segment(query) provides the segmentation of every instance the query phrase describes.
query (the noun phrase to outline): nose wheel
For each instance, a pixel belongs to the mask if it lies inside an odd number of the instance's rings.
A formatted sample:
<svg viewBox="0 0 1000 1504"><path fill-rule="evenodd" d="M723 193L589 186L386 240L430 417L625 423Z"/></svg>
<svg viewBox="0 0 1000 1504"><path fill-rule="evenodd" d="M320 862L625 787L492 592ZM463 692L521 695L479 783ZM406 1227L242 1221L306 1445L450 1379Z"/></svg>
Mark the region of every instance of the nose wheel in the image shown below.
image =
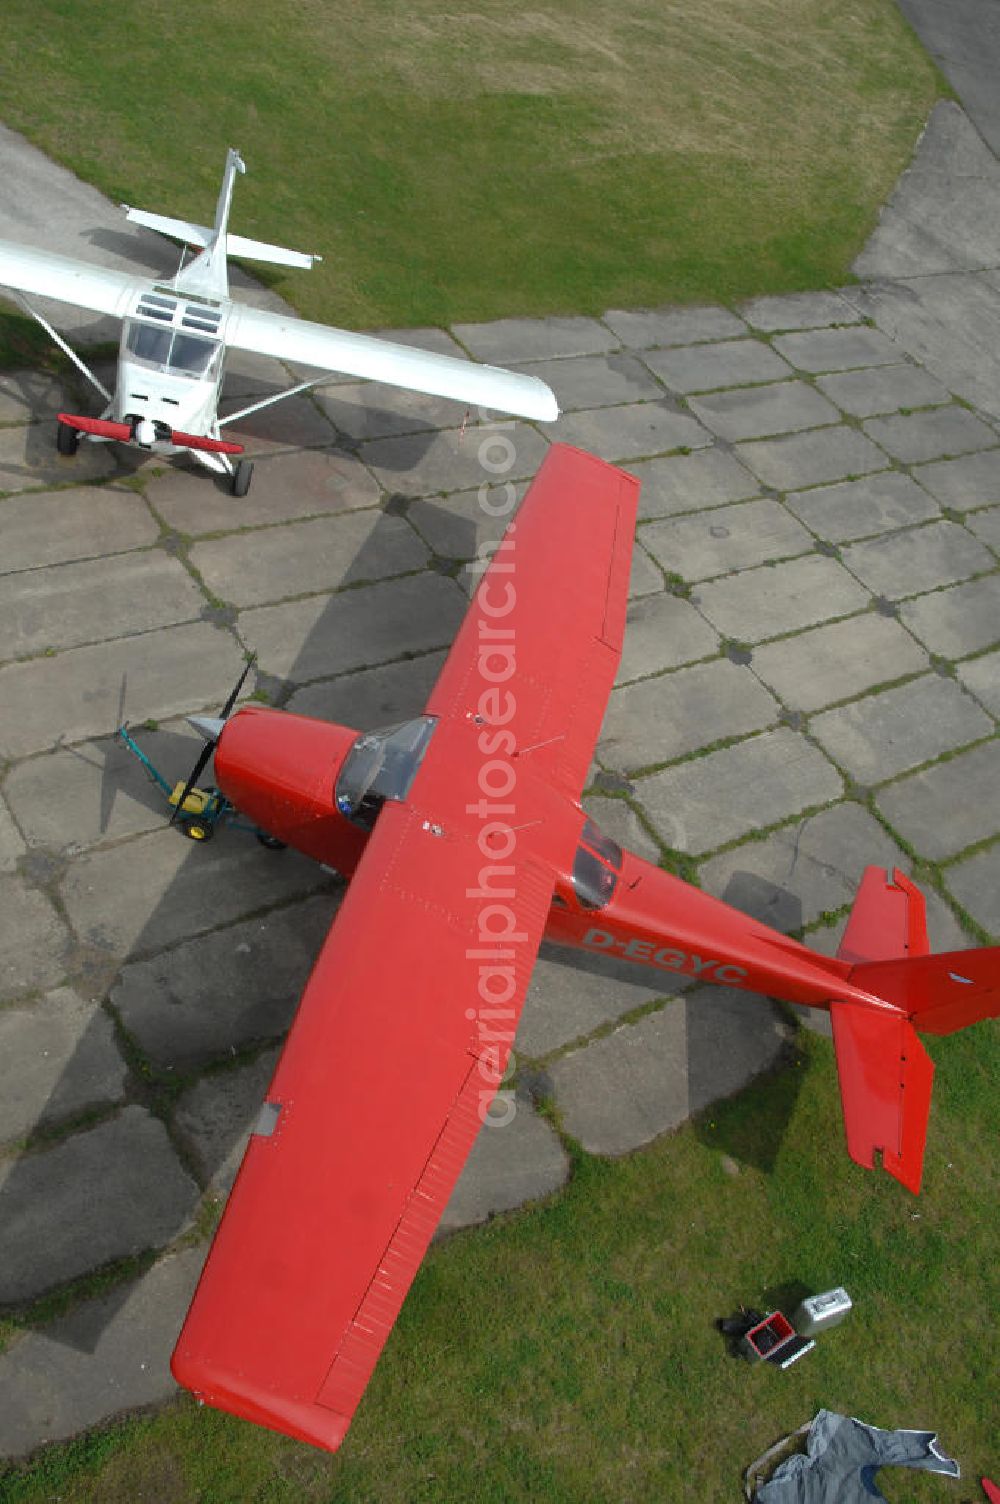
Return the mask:
<svg viewBox="0 0 1000 1504"><path fill-rule="evenodd" d="M240 459L234 467L231 483L231 491L233 496L240 498L244 497L249 491L254 468L252 460Z"/></svg>

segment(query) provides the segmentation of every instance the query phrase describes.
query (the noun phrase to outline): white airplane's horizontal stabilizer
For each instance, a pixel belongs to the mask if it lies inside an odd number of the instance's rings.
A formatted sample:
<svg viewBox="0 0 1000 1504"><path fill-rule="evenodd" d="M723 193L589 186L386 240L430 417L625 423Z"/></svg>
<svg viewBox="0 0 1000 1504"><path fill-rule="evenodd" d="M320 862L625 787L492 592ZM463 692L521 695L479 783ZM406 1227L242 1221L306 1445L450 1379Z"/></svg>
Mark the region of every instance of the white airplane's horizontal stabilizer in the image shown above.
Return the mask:
<svg viewBox="0 0 1000 1504"><path fill-rule="evenodd" d="M390 342L374 336L337 329L287 317L278 313L233 303L225 334L227 346L324 370L343 373L540 421L554 421L560 413L551 387L537 377Z"/></svg>
<svg viewBox="0 0 1000 1504"><path fill-rule="evenodd" d="M301 269L310 269L313 263L322 259L319 255L299 252L288 248L238 235L226 233L226 254ZM126 207L126 216L129 220L191 245L204 249L210 245L215 234L214 229L181 219Z"/></svg>
<svg viewBox="0 0 1000 1504"><path fill-rule="evenodd" d="M303 253L279 246L232 234L227 234L227 254L280 265L305 269L310 269L314 262L322 260L320 255L309 253Z"/></svg>
<svg viewBox="0 0 1000 1504"><path fill-rule="evenodd" d="M202 248L207 247L213 236L212 228L195 224L181 219L124 206L128 220L177 239L189 245L195 245Z"/></svg>

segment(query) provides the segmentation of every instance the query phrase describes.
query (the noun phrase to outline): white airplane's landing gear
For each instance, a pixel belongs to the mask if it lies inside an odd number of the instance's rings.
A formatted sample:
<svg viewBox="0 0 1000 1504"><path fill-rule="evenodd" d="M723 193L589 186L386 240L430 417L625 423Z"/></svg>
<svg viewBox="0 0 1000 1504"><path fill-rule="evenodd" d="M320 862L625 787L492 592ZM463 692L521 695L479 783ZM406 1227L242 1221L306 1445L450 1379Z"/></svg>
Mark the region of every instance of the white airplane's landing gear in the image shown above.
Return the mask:
<svg viewBox="0 0 1000 1504"><path fill-rule="evenodd" d="M59 454L68 457L75 455L78 449L80 437L79 432L70 426L61 422L57 424L56 445Z"/></svg>
<svg viewBox="0 0 1000 1504"><path fill-rule="evenodd" d="M254 466L251 460L242 459L237 462L234 468L231 483L231 492L236 497L243 497L248 493L252 478Z"/></svg>

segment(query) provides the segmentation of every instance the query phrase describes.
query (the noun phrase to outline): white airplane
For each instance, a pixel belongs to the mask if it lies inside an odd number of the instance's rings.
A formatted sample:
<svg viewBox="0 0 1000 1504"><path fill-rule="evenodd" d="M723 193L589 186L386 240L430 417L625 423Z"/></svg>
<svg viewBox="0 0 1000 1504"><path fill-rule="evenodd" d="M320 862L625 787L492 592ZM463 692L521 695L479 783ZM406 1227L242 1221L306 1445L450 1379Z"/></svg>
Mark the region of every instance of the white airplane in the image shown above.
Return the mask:
<svg viewBox="0 0 1000 1504"><path fill-rule="evenodd" d="M220 430L265 407L329 381L331 372L343 373L541 421L555 420L559 410L553 391L538 378L257 309L229 298L227 257L231 255L307 269L319 258L229 233L228 222L236 174L247 170L238 152L229 149L212 228L124 206L130 220L180 240L184 246L177 274L161 282L0 240L0 286L11 289L18 304L34 317L100 393L106 405L99 419L60 412L56 441L61 454L75 454L81 435L93 441L118 440L165 456L188 451L209 470L229 476L236 497L248 493L253 467L240 444L224 440ZM115 392L111 393L41 313L27 301L26 294L49 298L123 320ZM228 347L321 369L322 373L220 419L218 408ZM193 259L185 261L188 246L199 248Z"/></svg>

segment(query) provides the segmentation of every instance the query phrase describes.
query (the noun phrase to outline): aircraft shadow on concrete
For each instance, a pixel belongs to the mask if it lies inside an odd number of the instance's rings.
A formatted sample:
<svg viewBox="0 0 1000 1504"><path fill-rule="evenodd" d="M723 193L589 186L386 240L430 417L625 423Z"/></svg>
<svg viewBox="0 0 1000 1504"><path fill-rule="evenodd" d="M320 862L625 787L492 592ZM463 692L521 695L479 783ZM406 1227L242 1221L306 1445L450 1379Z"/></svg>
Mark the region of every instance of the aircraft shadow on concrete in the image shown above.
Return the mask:
<svg viewBox="0 0 1000 1504"><path fill-rule="evenodd" d="M90 245L117 258L138 276L173 277L176 272L180 255L180 247L173 247L168 241L152 234L136 234L135 226L120 230L109 227L97 227L86 236ZM102 258L101 265L107 265L106 258Z"/></svg>
<svg viewBox="0 0 1000 1504"><path fill-rule="evenodd" d="M197 1191L164 1231L162 1224L154 1247L165 1248L185 1231L206 1188L229 1189L240 1146L256 1114L276 1054L344 886L311 867L317 880L286 890L273 909L261 903L270 937L268 954L285 963L272 987L247 936L261 916L231 915L213 927L210 910L229 874L249 873L266 888L270 872L279 886L287 864L304 861L292 852L267 852L248 835L222 829L208 847L192 844L125 955L104 955L115 979L102 992L163 1081L173 1070L194 1083L181 1094L180 1106L220 1085L236 1093L223 1124L210 1105L202 1105L202 1132L181 1109L172 1114L172 1142L188 1175L197 1172ZM259 675L279 704L367 729L420 714L444 654L421 646L410 661L394 659L381 667L338 670L326 681L300 666L314 661L331 634L329 618L342 593L334 593L284 676L272 676L265 658ZM152 817L167 804L136 761L108 736L63 751L93 763L101 835L107 832L116 801L126 797L152 816L145 829L162 829ZM15 1161L0 1192L0 1257L38 1217L34 1151ZM186 778L201 743L174 724L150 731L133 728L137 738L170 783ZM688 1071L692 1082L709 1081L720 1047L719 1020L687 1000ZM128 1281L110 1299L93 1303L82 1318L47 1329L54 1340L91 1352L114 1313L128 1296ZM615 981L670 991L644 969L545 947L572 976L596 971ZM45 1246L32 1251L32 1289L2 1309L14 1320L37 1298L73 1284L93 1271L83 1269L68 1282L48 1278ZM769 1167L778 1145L757 1135L747 1144L734 1135L728 1151ZM179 935L170 927L173 908L200 896L199 921ZM381 525L377 525L354 559L350 575L367 579L366 554L377 555ZM91 1189L112 1216L116 1193L114 1165L109 1163L107 1175ZM762 999L740 999L761 1029L774 1029ZM149 1085L132 1077L125 1101L150 1106ZM116 704L107 704L108 732L127 709L127 686ZM475 524L470 520L460 556L475 556ZM141 1239L111 1260L150 1251ZM108 1104L100 1124L120 1116L120 1102ZM465 611L456 587L455 627ZM78 935L83 949L94 948L94 936ZM219 885L211 883L215 862L222 862ZM787 1113L770 1125L778 1138ZM232 686L219 683L219 704ZM83 1038L76 1054L87 1055L88 1040ZM84 993L87 982L76 975L75 986ZM59 1152L41 1142L38 1154ZM61 1082L51 1096L53 1107L60 1096ZM73 1076L75 1056L63 1075ZM211 763L200 782L211 781Z"/></svg>
<svg viewBox="0 0 1000 1504"><path fill-rule="evenodd" d="M715 1094L718 1107L701 1104L706 1092L699 1088L699 1071L706 1067L711 1081L719 1050L727 1047L707 1009L689 1005L688 1020L689 1050L692 1056L692 1096L699 1105L694 1128L701 1142L735 1161L771 1173L792 1118L802 1082L801 1072L787 1069L794 1051L790 1037L774 1052L773 1060L760 1071L757 1090L763 1089L766 1101L749 1104L719 1102L720 1093ZM783 933L798 933L803 923L802 902L795 892L752 872L736 870L729 879L721 899L734 908ZM775 1020L781 1018L780 1005L760 995L730 992L735 1009L731 1022L736 1025L728 1046L739 1048L738 1030L749 1029L746 1043L752 1050L760 1033L772 1030Z"/></svg>

